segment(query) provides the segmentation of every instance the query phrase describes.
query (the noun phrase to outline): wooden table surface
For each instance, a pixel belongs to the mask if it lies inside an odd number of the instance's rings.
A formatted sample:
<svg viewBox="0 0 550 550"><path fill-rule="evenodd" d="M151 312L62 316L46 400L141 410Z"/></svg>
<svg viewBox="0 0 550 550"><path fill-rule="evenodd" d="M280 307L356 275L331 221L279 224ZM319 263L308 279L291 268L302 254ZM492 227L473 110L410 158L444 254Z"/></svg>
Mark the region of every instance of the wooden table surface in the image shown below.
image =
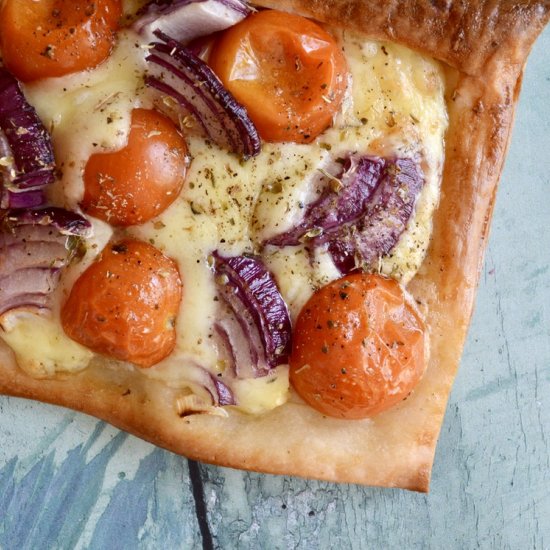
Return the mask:
<svg viewBox="0 0 550 550"><path fill-rule="evenodd" d="M397 490L385 490L247 473L194 463L159 449L83 415L23 400L0 397L0 549L74 548L112 549L125 548L266 548L321 548L550 549L550 96L550 27L537 43L527 67L512 145L501 184L475 314L463 360L449 403L437 450L430 495L423 495Z"/></svg>

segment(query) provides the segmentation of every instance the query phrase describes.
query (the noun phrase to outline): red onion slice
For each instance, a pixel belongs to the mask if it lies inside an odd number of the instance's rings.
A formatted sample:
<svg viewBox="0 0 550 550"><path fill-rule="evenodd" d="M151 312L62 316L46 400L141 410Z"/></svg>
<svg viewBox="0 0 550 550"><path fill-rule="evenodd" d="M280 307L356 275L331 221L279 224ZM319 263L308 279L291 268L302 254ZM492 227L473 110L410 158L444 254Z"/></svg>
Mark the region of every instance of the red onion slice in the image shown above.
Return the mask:
<svg viewBox="0 0 550 550"><path fill-rule="evenodd" d="M171 97L185 110L195 117L209 139L221 147L236 153L246 159L259 154L261 147L261 141L254 125L246 111L224 87L208 65L187 48L160 31L154 33L164 43L154 42L151 46L150 54L147 58L150 69L145 81L147 85Z"/></svg>
<svg viewBox="0 0 550 550"><path fill-rule="evenodd" d="M215 390L215 395L213 395L214 401L217 405L221 406L230 405L236 405L235 398L230 388L216 376L211 375L212 380Z"/></svg>
<svg viewBox="0 0 550 550"><path fill-rule="evenodd" d="M176 405L179 415L182 417L195 414L215 414L214 409L221 406L232 405L237 405L235 397L231 389L222 378L211 373L204 367L196 363L190 363L193 368L193 373L191 377L192 383L201 387L210 398L211 403L206 403L202 397L198 397L196 394L183 396L177 400Z"/></svg>
<svg viewBox="0 0 550 550"><path fill-rule="evenodd" d="M33 210L12 210L5 215L3 221L3 226L11 231L18 227L25 226L43 226L55 228L61 235L87 237L91 235L91 225L89 221L79 214L59 207L44 207L44 208Z"/></svg>
<svg viewBox="0 0 550 550"><path fill-rule="evenodd" d="M360 219L355 223L341 225L335 233L318 237L316 244L328 242L330 252L337 267L344 274L359 268L367 268L376 265L380 257L388 254L397 243L405 230L408 222L412 215L416 201L424 183L424 176L417 162L412 159L398 159L394 161L387 161L377 188Z"/></svg>
<svg viewBox="0 0 550 550"><path fill-rule="evenodd" d="M5 255L0 264L0 278L5 277L9 277L14 271L32 268L55 268L62 267L66 258L66 248L61 249L57 240L46 240L52 236L45 233L44 228L39 228L33 235L29 234L29 237L23 237L20 242L14 243L5 243L1 236L0 239L4 244L2 248Z"/></svg>
<svg viewBox="0 0 550 550"><path fill-rule="evenodd" d="M277 246L292 246L300 244L308 233L327 232L344 224L356 221L366 209L371 198L380 180L385 164L383 160L367 157L349 156L342 164L339 172L335 171L336 175L331 178L324 191L318 199L306 207L303 221L292 229L265 241L264 245L271 244ZM326 179L325 173L319 176ZM339 189L334 190L335 183Z"/></svg>
<svg viewBox="0 0 550 550"><path fill-rule="evenodd" d="M51 268L32 267L19 269L0 279L0 304L10 300L14 296L18 294L27 295L33 294L42 295L47 295L52 292L55 287L59 268Z"/></svg>
<svg viewBox="0 0 550 550"><path fill-rule="evenodd" d="M215 263L214 268L220 296L232 314L234 322L221 322L216 331L223 334L222 340L232 347L230 352L236 363L236 372L239 377L249 377L248 372L251 368L252 376L262 376L268 374L270 369L287 362L291 349L291 323L287 307L272 275L265 267L259 258L246 256L224 257L215 251L214 255ZM251 365L239 364L246 359L245 353L250 355ZM242 344L247 343L246 349Z"/></svg>
<svg viewBox="0 0 550 550"><path fill-rule="evenodd" d="M154 0L146 5L140 12L141 17L134 24L134 29L149 41L153 41L155 31L159 30L171 36L180 42L186 44L199 37L223 30L238 23L252 11L245 2L238 0Z"/></svg>
<svg viewBox="0 0 550 550"><path fill-rule="evenodd" d="M263 344L253 318L248 311L244 309L241 302L230 287L226 285L220 285L220 294L226 306L220 315L220 319L215 327L217 333L222 339L222 345L226 346L226 351L229 355L232 372L239 378L251 378L265 375L269 372Z"/></svg>
<svg viewBox="0 0 550 550"><path fill-rule="evenodd" d="M0 314L13 309L24 308L49 309L50 305L49 298L56 286L62 269L68 264L76 252L79 238L88 235L91 229L89 222L79 215L59 208L52 207L34 211L9 211L2 220L0 234Z"/></svg>
<svg viewBox="0 0 550 550"><path fill-rule="evenodd" d="M22 191L16 191L9 189L4 189L4 194L2 200L2 207L14 209L23 209L39 207L43 205L46 201L46 197L43 189L33 189Z"/></svg>
<svg viewBox="0 0 550 550"><path fill-rule="evenodd" d="M306 208L303 221L291 230L267 240L264 244L279 246L298 245L306 239L309 247L327 246L338 269L344 274L356 269L372 267L380 256L388 254L398 241L412 215L416 201L424 183L424 176L417 161L409 158L391 160L377 157L351 155L344 163L340 175L332 177L339 185L327 187L319 199Z"/></svg>
<svg viewBox="0 0 550 550"><path fill-rule="evenodd" d="M39 310L50 310L49 298L49 294L35 293L15 293L10 296L5 296L0 304L0 315L12 310L18 309Z"/></svg>
<svg viewBox="0 0 550 550"><path fill-rule="evenodd" d="M239 378L248 378L256 376L256 371L257 357L257 350L256 353L256 361L251 350L250 340L232 310L224 312L221 319L216 323L214 328L220 343L219 350L223 354L219 357L226 360L232 374Z"/></svg>
<svg viewBox="0 0 550 550"><path fill-rule="evenodd" d="M53 181L55 164L50 137L34 109L26 100L18 81L5 69L0 68L0 174L2 189L0 207L8 208L32 207L41 205L46 201L42 189Z"/></svg>
<svg viewBox="0 0 550 550"><path fill-rule="evenodd" d="M236 403L233 393L229 387L221 378L210 372L202 366L197 365L197 374L199 377L201 384L207 391L211 395L213 406L235 405Z"/></svg>

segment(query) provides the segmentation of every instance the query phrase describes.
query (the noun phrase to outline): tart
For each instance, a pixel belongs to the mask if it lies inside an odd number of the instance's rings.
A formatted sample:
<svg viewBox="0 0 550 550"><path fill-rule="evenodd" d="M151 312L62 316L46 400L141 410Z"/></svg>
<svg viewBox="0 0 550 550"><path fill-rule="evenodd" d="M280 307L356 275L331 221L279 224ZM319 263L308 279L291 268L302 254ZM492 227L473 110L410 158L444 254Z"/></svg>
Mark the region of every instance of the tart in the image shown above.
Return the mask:
<svg viewBox="0 0 550 550"><path fill-rule="evenodd" d="M0 391L69 407L95 416L162 447L197 460L244 469L338 481L427 491L437 438L471 316L495 194L508 143L524 63L531 45L549 17L545 2L517 2L512 5L476 3L429 2L259 1L256 8L274 8L319 22L344 52L351 76L327 103L340 94L338 111L312 141L308 129L288 139L270 136L260 145L252 138L237 140L244 130L225 131L225 141L238 140L238 150L228 154L213 136L186 135L191 161L181 152L187 172L183 189L165 210L127 223L92 208L82 192L85 167L77 161L91 157L93 142L84 138L82 148L63 150L63 123L51 131L62 171L48 195L57 208L81 209L94 234L75 233L86 243L82 259L67 266L55 291L51 316L39 317L34 312L4 312ZM268 328L272 339L261 341L266 356L245 376L219 363L230 361L213 329L222 312L239 310L219 287L246 268L256 271L265 285L276 285L289 311L286 319L300 325L299 314L314 291L339 279L344 272L368 271L406 285L410 318L421 318L424 329L419 380L390 407L361 419L341 418L305 403L288 384L288 359L292 360L283 322ZM75 300L73 290L92 265L133 252L135 242L148 243L167 257L162 270L176 295L180 284L169 258L175 259L183 284L183 301L175 322L176 342L167 354L144 358L98 347L69 330L60 331L65 304ZM327 253L357 231L358 224L339 220L347 238L322 239L317 232L320 212L340 212L341 185L352 187L361 171L382 171L381 180L423 181L391 248L357 261L358 244L351 254ZM130 112L144 106L163 108L167 117L176 118L173 101L158 105L140 87L143 78L139 63L111 89L113 71L132 59L132 32L152 32L161 45L149 55L165 56L179 47L148 24L121 36L110 57L85 77L85 87L102 88L110 109L125 102L119 122L118 147L129 141ZM55 126L59 109L68 120L87 121L86 102L77 75L25 85L25 94L47 126ZM50 100L57 93L82 99L82 109L73 120L67 108ZM165 90L174 81L151 71L148 87ZM30 357L24 343L42 336L41 354ZM113 149L107 129L97 134L108 142L103 149ZM413 185L399 195L403 209ZM335 296L348 298L347 292L339 288ZM336 185L335 197L324 192ZM31 223L17 218L16 227ZM157 341L144 347L160 349ZM324 224L324 235L334 235ZM254 263L259 252L262 266Z"/></svg>

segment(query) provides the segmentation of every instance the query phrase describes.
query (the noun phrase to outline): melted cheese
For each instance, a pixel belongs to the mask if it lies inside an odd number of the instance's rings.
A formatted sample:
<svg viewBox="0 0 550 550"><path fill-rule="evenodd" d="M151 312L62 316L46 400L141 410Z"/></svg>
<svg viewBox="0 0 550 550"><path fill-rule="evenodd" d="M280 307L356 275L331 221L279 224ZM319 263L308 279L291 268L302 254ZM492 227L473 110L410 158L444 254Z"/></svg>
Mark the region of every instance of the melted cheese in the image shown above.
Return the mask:
<svg viewBox="0 0 550 550"><path fill-rule="evenodd" d="M10 346L14 353L19 366L31 375L38 378L51 376L58 372L76 372L87 367L93 356L92 352L69 338L60 330L59 323L55 317L40 315L31 312L17 311L2 316L1 326L2 330L1 338Z"/></svg>
<svg viewBox="0 0 550 550"><path fill-rule="evenodd" d="M426 182L407 230L389 256L380 259L379 270L406 283L419 268L429 242L432 215L439 198L439 183L444 155L443 140L447 124L442 70L437 63L401 46L366 42L355 34L335 31L347 58L351 75L347 98L335 124L310 145L264 143L260 155L244 163L201 138L189 135L188 142L193 161L181 196L155 220L129 229L125 233L150 242L177 261L184 284L184 295L177 322L177 342L175 351L155 367L139 371L144 375L158 380L171 387L200 394L204 373L223 374L211 328L217 317L216 287L207 258L216 249L227 256L258 251L263 240L291 228L302 219L304 205L315 199L320 173L332 159L353 152L386 156L420 156ZM119 43L109 60L96 70L59 79L52 79L26 87L26 94L52 132L56 158L64 175L51 192L54 202L75 209L83 193L82 172L88 157L95 152L121 148L127 140L131 110L137 106L150 107L153 99L143 85L145 50L137 45L131 31L120 34ZM66 338L59 324L57 307L51 320L29 315L10 325L9 332L1 336L14 348L21 366L36 375L48 375L58 371L75 371L86 366L92 354ZM316 288L340 276L328 254L319 249L313 262L301 246L264 251L264 260L275 277L294 319ZM231 386L242 409L257 414L282 404L288 397L288 368L283 366L266 378L238 381ZM94 219L95 246L90 246L84 262L68 269L58 291L58 307L74 281L107 242L111 232ZM25 338L34 338L40 333L41 345L25 348Z"/></svg>
<svg viewBox="0 0 550 550"><path fill-rule="evenodd" d="M261 414L285 403L288 397L289 375L288 368L284 367L279 367L272 370L269 375L261 378L247 379L237 380L233 386L233 390L235 397L240 409L244 412L252 414Z"/></svg>
<svg viewBox="0 0 550 550"><path fill-rule="evenodd" d="M82 173L88 158L94 153L120 149L127 143L132 109L141 105L149 106L148 93L144 86L143 77L146 67L146 50L137 44L134 33L128 31L120 33L117 45L110 57L95 70L45 80L27 85L24 90L29 102L35 107L40 117L51 133L57 165L63 175L50 191L52 200L57 204L73 209L77 207L83 195Z"/></svg>

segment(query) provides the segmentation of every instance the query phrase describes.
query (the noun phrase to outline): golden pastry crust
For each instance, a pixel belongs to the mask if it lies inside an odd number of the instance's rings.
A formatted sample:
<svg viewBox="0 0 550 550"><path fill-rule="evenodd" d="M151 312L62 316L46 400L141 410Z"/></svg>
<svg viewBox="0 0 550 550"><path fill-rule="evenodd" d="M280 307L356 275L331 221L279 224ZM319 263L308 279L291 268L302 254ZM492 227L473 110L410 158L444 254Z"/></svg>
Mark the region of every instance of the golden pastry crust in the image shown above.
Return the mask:
<svg viewBox="0 0 550 550"><path fill-rule="evenodd" d="M175 391L132 371L124 371L98 364L76 375L59 376L56 380L35 380L16 367L11 351L4 348L0 359L0 392L58 404L91 414L155 444L197 460L244 469L338 481L428 491L435 447L452 382L456 373L472 311L498 181L507 147L524 61L533 42L550 15L550 1L497 0L461 2L446 0L390 0L259 0L258 4L299 13L324 21L364 32L369 38L401 42L449 64L447 95L450 125L446 138L446 153L441 202L434 219L434 232L427 259L408 287L428 317L431 356L426 375L410 397L390 411L360 422L326 418L296 399L266 414L254 417L228 409L228 417L201 414L179 417L175 404Z"/></svg>
<svg viewBox="0 0 550 550"><path fill-rule="evenodd" d="M385 0L381 3L370 0L255 0L255 5L294 12L324 22L364 32L372 39L401 43L443 61L467 74L474 75L483 73L486 66L494 56L503 57L507 65L522 65L533 42L547 20L550 3L546 0L473 0L465 2L453 0Z"/></svg>

